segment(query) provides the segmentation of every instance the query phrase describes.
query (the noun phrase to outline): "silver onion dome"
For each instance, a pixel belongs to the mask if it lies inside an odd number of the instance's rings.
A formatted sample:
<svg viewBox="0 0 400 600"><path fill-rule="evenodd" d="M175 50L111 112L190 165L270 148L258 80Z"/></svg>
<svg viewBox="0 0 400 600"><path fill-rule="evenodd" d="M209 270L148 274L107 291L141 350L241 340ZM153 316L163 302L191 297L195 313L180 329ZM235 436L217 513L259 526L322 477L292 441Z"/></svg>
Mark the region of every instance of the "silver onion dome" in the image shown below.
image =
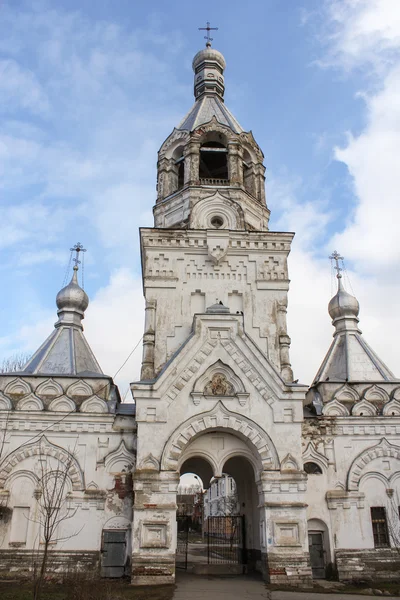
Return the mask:
<svg viewBox="0 0 400 600"><path fill-rule="evenodd" d="M193 59L192 63L192 67L195 72L196 68L204 62L213 62L218 64L222 71L226 68L226 62L224 57L222 53L215 49L210 46L208 46L197 53Z"/></svg>
<svg viewBox="0 0 400 600"><path fill-rule="evenodd" d="M56 303L59 311L75 311L83 314L87 308L89 303L89 299L86 293L79 285L77 275L78 268L76 265L73 270L73 275L70 283L59 291L56 298Z"/></svg>
<svg viewBox="0 0 400 600"><path fill-rule="evenodd" d="M332 319L333 320L348 316L357 318L359 313L359 303L356 298L344 290L341 281L341 277L338 277L338 290L337 292L330 301L328 307L328 311Z"/></svg>

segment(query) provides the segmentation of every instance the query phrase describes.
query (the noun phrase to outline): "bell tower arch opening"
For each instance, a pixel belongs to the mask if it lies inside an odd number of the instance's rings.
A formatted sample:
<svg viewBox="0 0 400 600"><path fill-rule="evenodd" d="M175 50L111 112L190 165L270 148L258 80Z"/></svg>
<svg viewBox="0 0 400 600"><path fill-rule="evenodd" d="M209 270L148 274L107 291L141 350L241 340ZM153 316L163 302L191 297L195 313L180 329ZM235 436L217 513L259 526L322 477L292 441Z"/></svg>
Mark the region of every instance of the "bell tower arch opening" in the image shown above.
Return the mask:
<svg viewBox="0 0 400 600"><path fill-rule="evenodd" d="M222 142L206 141L200 146L199 177L201 184L203 180L211 179L214 180L229 180L228 169L228 151Z"/></svg>

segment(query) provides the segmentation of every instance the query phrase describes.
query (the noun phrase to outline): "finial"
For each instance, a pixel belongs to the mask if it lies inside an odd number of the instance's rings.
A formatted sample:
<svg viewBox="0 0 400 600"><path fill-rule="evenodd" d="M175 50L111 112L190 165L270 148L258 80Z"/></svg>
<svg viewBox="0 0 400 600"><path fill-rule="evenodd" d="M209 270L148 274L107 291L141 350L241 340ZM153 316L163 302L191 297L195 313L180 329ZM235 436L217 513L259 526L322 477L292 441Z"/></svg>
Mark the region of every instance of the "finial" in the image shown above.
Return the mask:
<svg viewBox="0 0 400 600"><path fill-rule="evenodd" d="M86 252L86 249L84 249L82 243L78 242L73 246L75 247L70 248L70 251L73 252L75 251L75 256L72 260L75 264L73 268L74 271L78 271L78 265L82 263L81 262L78 257L80 252Z"/></svg>
<svg viewBox="0 0 400 600"><path fill-rule="evenodd" d="M210 31L213 30L218 30L218 27L210 27L210 22L207 22L206 25L207 26L203 28L203 27L198 28L199 30L203 30L207 31L207 35L203 38L207 40L206 43L206 47L211 47L211 43L213 40L214 39L210 37Z"/></svg>
<svg viewBox="0 0 400 600"><path fill-rule="evenodd" d="M342 277L341 272L343 270L339 265L339 260L343 261L344 260L342 256L335 250L329 257L331 261L334 260L335 262L335 266L333 267L337 272L336 277L338 280L338 284L340 290L341 288L341 281Z"/></svg>

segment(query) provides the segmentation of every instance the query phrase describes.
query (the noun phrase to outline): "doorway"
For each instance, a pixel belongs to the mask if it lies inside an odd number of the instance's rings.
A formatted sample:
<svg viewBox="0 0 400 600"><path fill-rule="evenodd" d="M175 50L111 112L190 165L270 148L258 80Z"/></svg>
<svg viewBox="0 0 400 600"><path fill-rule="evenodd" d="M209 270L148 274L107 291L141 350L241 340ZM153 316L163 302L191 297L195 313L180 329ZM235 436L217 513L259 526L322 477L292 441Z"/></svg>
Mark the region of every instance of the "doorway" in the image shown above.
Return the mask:
<svg viewBox="0 0 400 600"><path fill-rule="evenodd" d="M105 578L120 578L129 574L129 562L127 559L127 530L103 530L102 535L102 548L101 571L101 576Z"/></svg>
<svg viewBox="0 0 400 600"><path fill-rule="evenodd" d="M325 562L324 541L322 532L309 532L308 536L309 544L309 549L311 566L312 570L313 578L318 579L324 579L326 566Z"/></svg>

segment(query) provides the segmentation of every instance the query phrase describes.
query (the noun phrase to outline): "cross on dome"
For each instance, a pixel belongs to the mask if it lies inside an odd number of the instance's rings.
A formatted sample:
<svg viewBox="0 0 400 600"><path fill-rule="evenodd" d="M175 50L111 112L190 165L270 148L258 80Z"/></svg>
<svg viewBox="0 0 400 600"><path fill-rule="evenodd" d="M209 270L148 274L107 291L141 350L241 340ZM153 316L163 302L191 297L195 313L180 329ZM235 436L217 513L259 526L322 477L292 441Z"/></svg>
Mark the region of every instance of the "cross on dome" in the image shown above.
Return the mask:
<svg viewBox="0 0 400 600"><path fill-rule="evenodd" d="M335 250L329 257L330 259L335 261L336 265L335 263L334 269L338 272L337 273L336 277L339 279L342 278L341 271L344 270L340 267L339 266L339 260L344 260L344 258Z"/></svg>
<svg viewBox="0 0 400 600"><path fill-rule="evenodd" d="M86 252L86 250L80 242L78 242L69 250L72 252L76 252L75 257L71 260L75 263L74 270L78 270L78 265L82 263L81 262L78 257L80 252Z"/></svg>
<svg viewBox="0 0 400 600"><path fill-rule="evenodd" d="M207 40L206 44L206 47L211 47L211 43L213 40L214 39L210 37L210 31L213 30L218 30L218 27L210 27L210 22L206 22L206 27L201 27L197 29L202 30L203 30L207 31L207 35L203 38Z"/></svg>

